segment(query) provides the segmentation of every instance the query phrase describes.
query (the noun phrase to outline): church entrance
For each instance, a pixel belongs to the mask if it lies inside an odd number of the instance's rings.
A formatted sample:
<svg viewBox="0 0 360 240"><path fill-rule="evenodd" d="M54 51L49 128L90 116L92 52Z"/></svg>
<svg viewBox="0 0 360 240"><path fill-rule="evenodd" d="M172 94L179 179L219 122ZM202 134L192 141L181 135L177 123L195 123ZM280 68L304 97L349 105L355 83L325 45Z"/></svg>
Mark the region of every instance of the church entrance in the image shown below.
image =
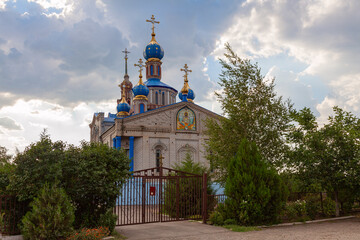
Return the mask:
<svg viewBox="0 0 360 240"><path fill-rule="evenodd" d="M163 167L157 167L133 172L132 177L128 179L121 190L121 194L117 199L116 205L114 212L118 217L117 222L117 226L138 224L158 222L163 222L178 221L192 219L202 219L205 223L207 212L207 191L206 187L207 177L205 173L203 176Z"/></svg>

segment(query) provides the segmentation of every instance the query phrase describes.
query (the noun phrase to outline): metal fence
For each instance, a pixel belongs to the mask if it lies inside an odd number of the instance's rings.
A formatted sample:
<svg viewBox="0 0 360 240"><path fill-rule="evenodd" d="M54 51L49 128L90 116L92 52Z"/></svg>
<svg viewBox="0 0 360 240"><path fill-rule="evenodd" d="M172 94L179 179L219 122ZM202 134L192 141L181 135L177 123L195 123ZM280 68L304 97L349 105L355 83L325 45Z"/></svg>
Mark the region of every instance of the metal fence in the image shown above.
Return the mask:
<svg viewBox="0 0 360 240"><path fill-rule="evenodd" d="M12 235L17 234L20 232L18 226L18 224L23 216L25 211L24 210L24 204L17 201L16 197L14 196L4 195L0 195L0 232L4 235Z"/></svg>
<svg viewBox="0 0 360 240"><path fill-rule="evenodd" d="M114 212L118 216L117 225L128 225L145 223L160 222L177 221L189 219L203 219L206 214L206 206L207 202L206 191L206 173L203 176L179 171L168 168L158 167L134 172L131 178L123 185L120 196L117 198L116 205Z"/></svg>

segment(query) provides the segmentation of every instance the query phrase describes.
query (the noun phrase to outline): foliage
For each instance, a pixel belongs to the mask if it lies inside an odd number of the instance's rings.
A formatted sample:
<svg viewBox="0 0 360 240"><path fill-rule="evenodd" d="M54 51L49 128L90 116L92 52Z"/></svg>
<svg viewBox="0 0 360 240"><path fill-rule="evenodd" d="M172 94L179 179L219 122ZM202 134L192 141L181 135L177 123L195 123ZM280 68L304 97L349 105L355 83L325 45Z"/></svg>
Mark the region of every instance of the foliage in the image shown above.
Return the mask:
<svg viewBox="0 0 360 240"><path fill-rule="evenodd" d="M53 185L52 187L45 185L41 190L31 205L32 209L25 216L22 221L23 225L22 232L25 239L48 240L52 240L64 239L73 231L72 226L74 219L74 210L67 195L64 190Z"/></svg>
<svg viewBox="0 0 360 240"><path fill-rule="evenodd" d="M221 226L224 225L224 215L219 211L216 210L210 214L209 219L213 225Z"/></svg>
<svg viewBox="0 0 360 240"><path fill-rule="evenodd" d="M178 184L176 178L172 181L167 181L165 188L165 197L164 210L172 217L177 217L177 211L175 203L178 201L179 209L180 209L178 217L183 218L196 217L200 217L202 213L202 177L197 177L181 178L180 176ZM195 174L201 176L205 173L209 172L206 167L199 163L194 163L189 153L187 153L185 159L179 164L174 164L174 169L184 172L189 173ZM214 191L211 185L210 179L208 177L207 186L207 194L212 195ZM207 203L208 209L214 205L214 198L213 201L208 201Z"/></svg>
<svg viewBox="0 0 360 240"><path fill-rule="evenodd" d="M235 219L240 225L252 225L266 223L270 223L276 221L281 211L285 204L286 198L286 190L284 185L276 171L270 166L268 162L263 160L255 144L243 139L238 149L237 153L231 160L228 169L228 175L225 187L225 193L227 197L225 201L226 215L226 219Z"/></svg>
<svg viewBox="0 0 360 240"><path fill-rule="evenodd" d="M113 208L109 208L104 214L100 215L100 220L99 218L98 225L101 226L106 227L109 231L111 234L114 230L116 225L116 221L118 217L117 215L113 213Z"/></svg>
<svg viewBox="0 0 360 240"><path fill-rule="evenodd" d="M110 233L109 229L106 227L98 227L100 228L89 229L85 228L81 229L81 231L74 234L67 238L67 240L99 240L109 235Z"/></svg>
<svg viewBox="0 0 360 240"><path fill-rule="evenodd" d="M45 129L40 136L40 141L33 143L24 150L24 152L17 154L14 160L16 168L10 179L9 190L16 194L20 201L32 201L43 187L46 182L52 185L59 181L61 182L62 178L62 168L61 163L64 162L65 156L66 144L60 141L52 142Z"/></svg>
<svg viewBox="0 0 360 240"><path fill-rule="evenodd" d="M7 149L4 147L0 146L0 194L4 194L7 193L6 190L7 186L9 185L10 181L9 179L15 168L15 165L11 163L11 160L12 156L7 154Z"/></svg>
<svg viewBox="0 0 360 240"><path fill-rule="evenodd" d="M323 202L323 207L325 216L326 216L330 217L335 215L335 203L331 198L327 197Z"/></svg>
<svg viewBox="0 0 360 240"><path fill-rule="evenodd" d="M289 143L292 143L293 148L290 154L290 160L289 169L293 169L298 176L307 186L318 185L329 193L332 193L336 204L336 216L339 216L340 191L345 190L349 192L359 192L360 174L360 141L360 120L350 113L344 111L338 107L334 107L334 116L329 116L329 122L319 129L313 114L307 107L298 112L293 111L292 117L298 124L293 126L288 136Z"/></svg>
<svg viewBox="0 0 360 240"><path fill-rule="evenodd" d="M75 208L75 227L97 227L101 215L106 213L108 209L114 207L117 196L123 184L129 175L129 160L124 152L113 149L104 144L82 142L81 147L76 147L68 145L61 141L52 142L48 134L43 132L38 142L34 143L27 147L23 153L18 153L15 159L16 168L13 175L10 180L9 190L17 194L20 200L32 200L43 186L45 182L52 184L58 182L70 197Z"/></svg>
<svg viewBox="0 0 360 240"><path fill-rule="evenodd" d="M305 204L306 209L306 213L309 218L313 220L315 219L320 212L321 210L321 202L319 198L315 196L308 196L306 199L306 206Z"/></svg>
<svg viewBox="0 0 360 240"><path fill-rule="evenodd" d="M237 221L234 219L227 219L224 221L224 225L237 225Z"/></svg>
<svg viewBox="0 0 360 240"><path fill-rule="evenodd" d="M306 205L306 201L302 200L298 200L296 201L287 203L285 208L284 210L284 214L288 221L303 221L305 220L307 216Z"/></svg>
<svg viewBox="0 0 360 240"><path fill-rule="evenodd" d="M219 59L222 66L222 72L220 76L220 85L224 91L215 93L223 111L225 118L213 119L206 120L207 131L206 133L209 137L206 147L208 153L207 157L212 167L217 170L219 180L226 181L226 172L229 161L237 151L242 138L247 138L250 142L255 142L258 147L260 152L264 159L279 166L284 160L285 154L288 148L284 140L284 135L288 129L290 121L289 115L291 107L289 100L285 101L275 93L274 86L274 79L266 79L261 74L260 69L257 64L252 64L250 60L242 59L232 50L229 44L225 44L226 50L225 59Z"/></svg>
<svg viewBox="0 0 360 240"><path fill-rule="evenodd" d="M125 153L109 147L107 145L98 143L89 143L83 142L80 148L70 147L66 153L66 157L62 165L63 177L63 182L66 190L73 202L76 209L75 213L76 217L75 223L75 227L95 227L99 226L98 221L101 215L106 213L109 208L115 207L116 199L122 186L129 175L129 160Z"/></svg>

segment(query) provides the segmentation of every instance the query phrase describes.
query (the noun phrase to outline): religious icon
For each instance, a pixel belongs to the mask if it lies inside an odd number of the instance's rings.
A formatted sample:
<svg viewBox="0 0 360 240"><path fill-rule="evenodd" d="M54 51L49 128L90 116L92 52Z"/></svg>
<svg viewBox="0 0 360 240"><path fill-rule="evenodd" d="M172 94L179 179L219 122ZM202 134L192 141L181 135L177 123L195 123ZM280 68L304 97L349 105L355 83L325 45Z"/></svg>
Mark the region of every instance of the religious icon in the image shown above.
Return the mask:
<svg viewBox="0 0 360 240"><path fill-rule="evenodd" d="M196 130L196 125L195 116L194 112L190 109L186 107L179 110L179 111L177 115L177 130Z"/></svg>

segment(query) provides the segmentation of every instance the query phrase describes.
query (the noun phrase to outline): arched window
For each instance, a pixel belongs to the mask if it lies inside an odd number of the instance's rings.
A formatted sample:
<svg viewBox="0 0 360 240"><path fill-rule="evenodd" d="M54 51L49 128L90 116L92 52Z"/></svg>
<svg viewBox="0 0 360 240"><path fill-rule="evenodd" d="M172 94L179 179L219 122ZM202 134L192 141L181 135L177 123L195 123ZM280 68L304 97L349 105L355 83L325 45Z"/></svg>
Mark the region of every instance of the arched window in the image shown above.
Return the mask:
<svg viewBox="0 0 360 240"><path fill-rule="evenodd" d="M150 68L150 75L153 75L154 69L153 65L151 65Z"/></svg>
<svg viewBox="0 0 360 240"><path fill-rule="evenodd" d="M156 166L157 168L160 167L160 162L162 157L161 150L160 149L156 149L156 157L155 155L156 159Z"/></svg>
<svg viewBox="0 0 360 240"><path fill-rule="evenodd" d="M158 105L158 92L156 92L155 95L155 104Z"/></svg>
<svg viewBox="0 0 360 240"><path fill-rule="evenodd" d="M165 95L163 91L162 94L162 104L165 105Z"/></svg>
<svg viewBox="0 0 360 240"><path fill-rule="evenodd" d="M139 111L140 109L140 113L144 113L145 111L145 109L143 108L145 108L143 103L141 103L139 107L140 107Z"/></svg>

